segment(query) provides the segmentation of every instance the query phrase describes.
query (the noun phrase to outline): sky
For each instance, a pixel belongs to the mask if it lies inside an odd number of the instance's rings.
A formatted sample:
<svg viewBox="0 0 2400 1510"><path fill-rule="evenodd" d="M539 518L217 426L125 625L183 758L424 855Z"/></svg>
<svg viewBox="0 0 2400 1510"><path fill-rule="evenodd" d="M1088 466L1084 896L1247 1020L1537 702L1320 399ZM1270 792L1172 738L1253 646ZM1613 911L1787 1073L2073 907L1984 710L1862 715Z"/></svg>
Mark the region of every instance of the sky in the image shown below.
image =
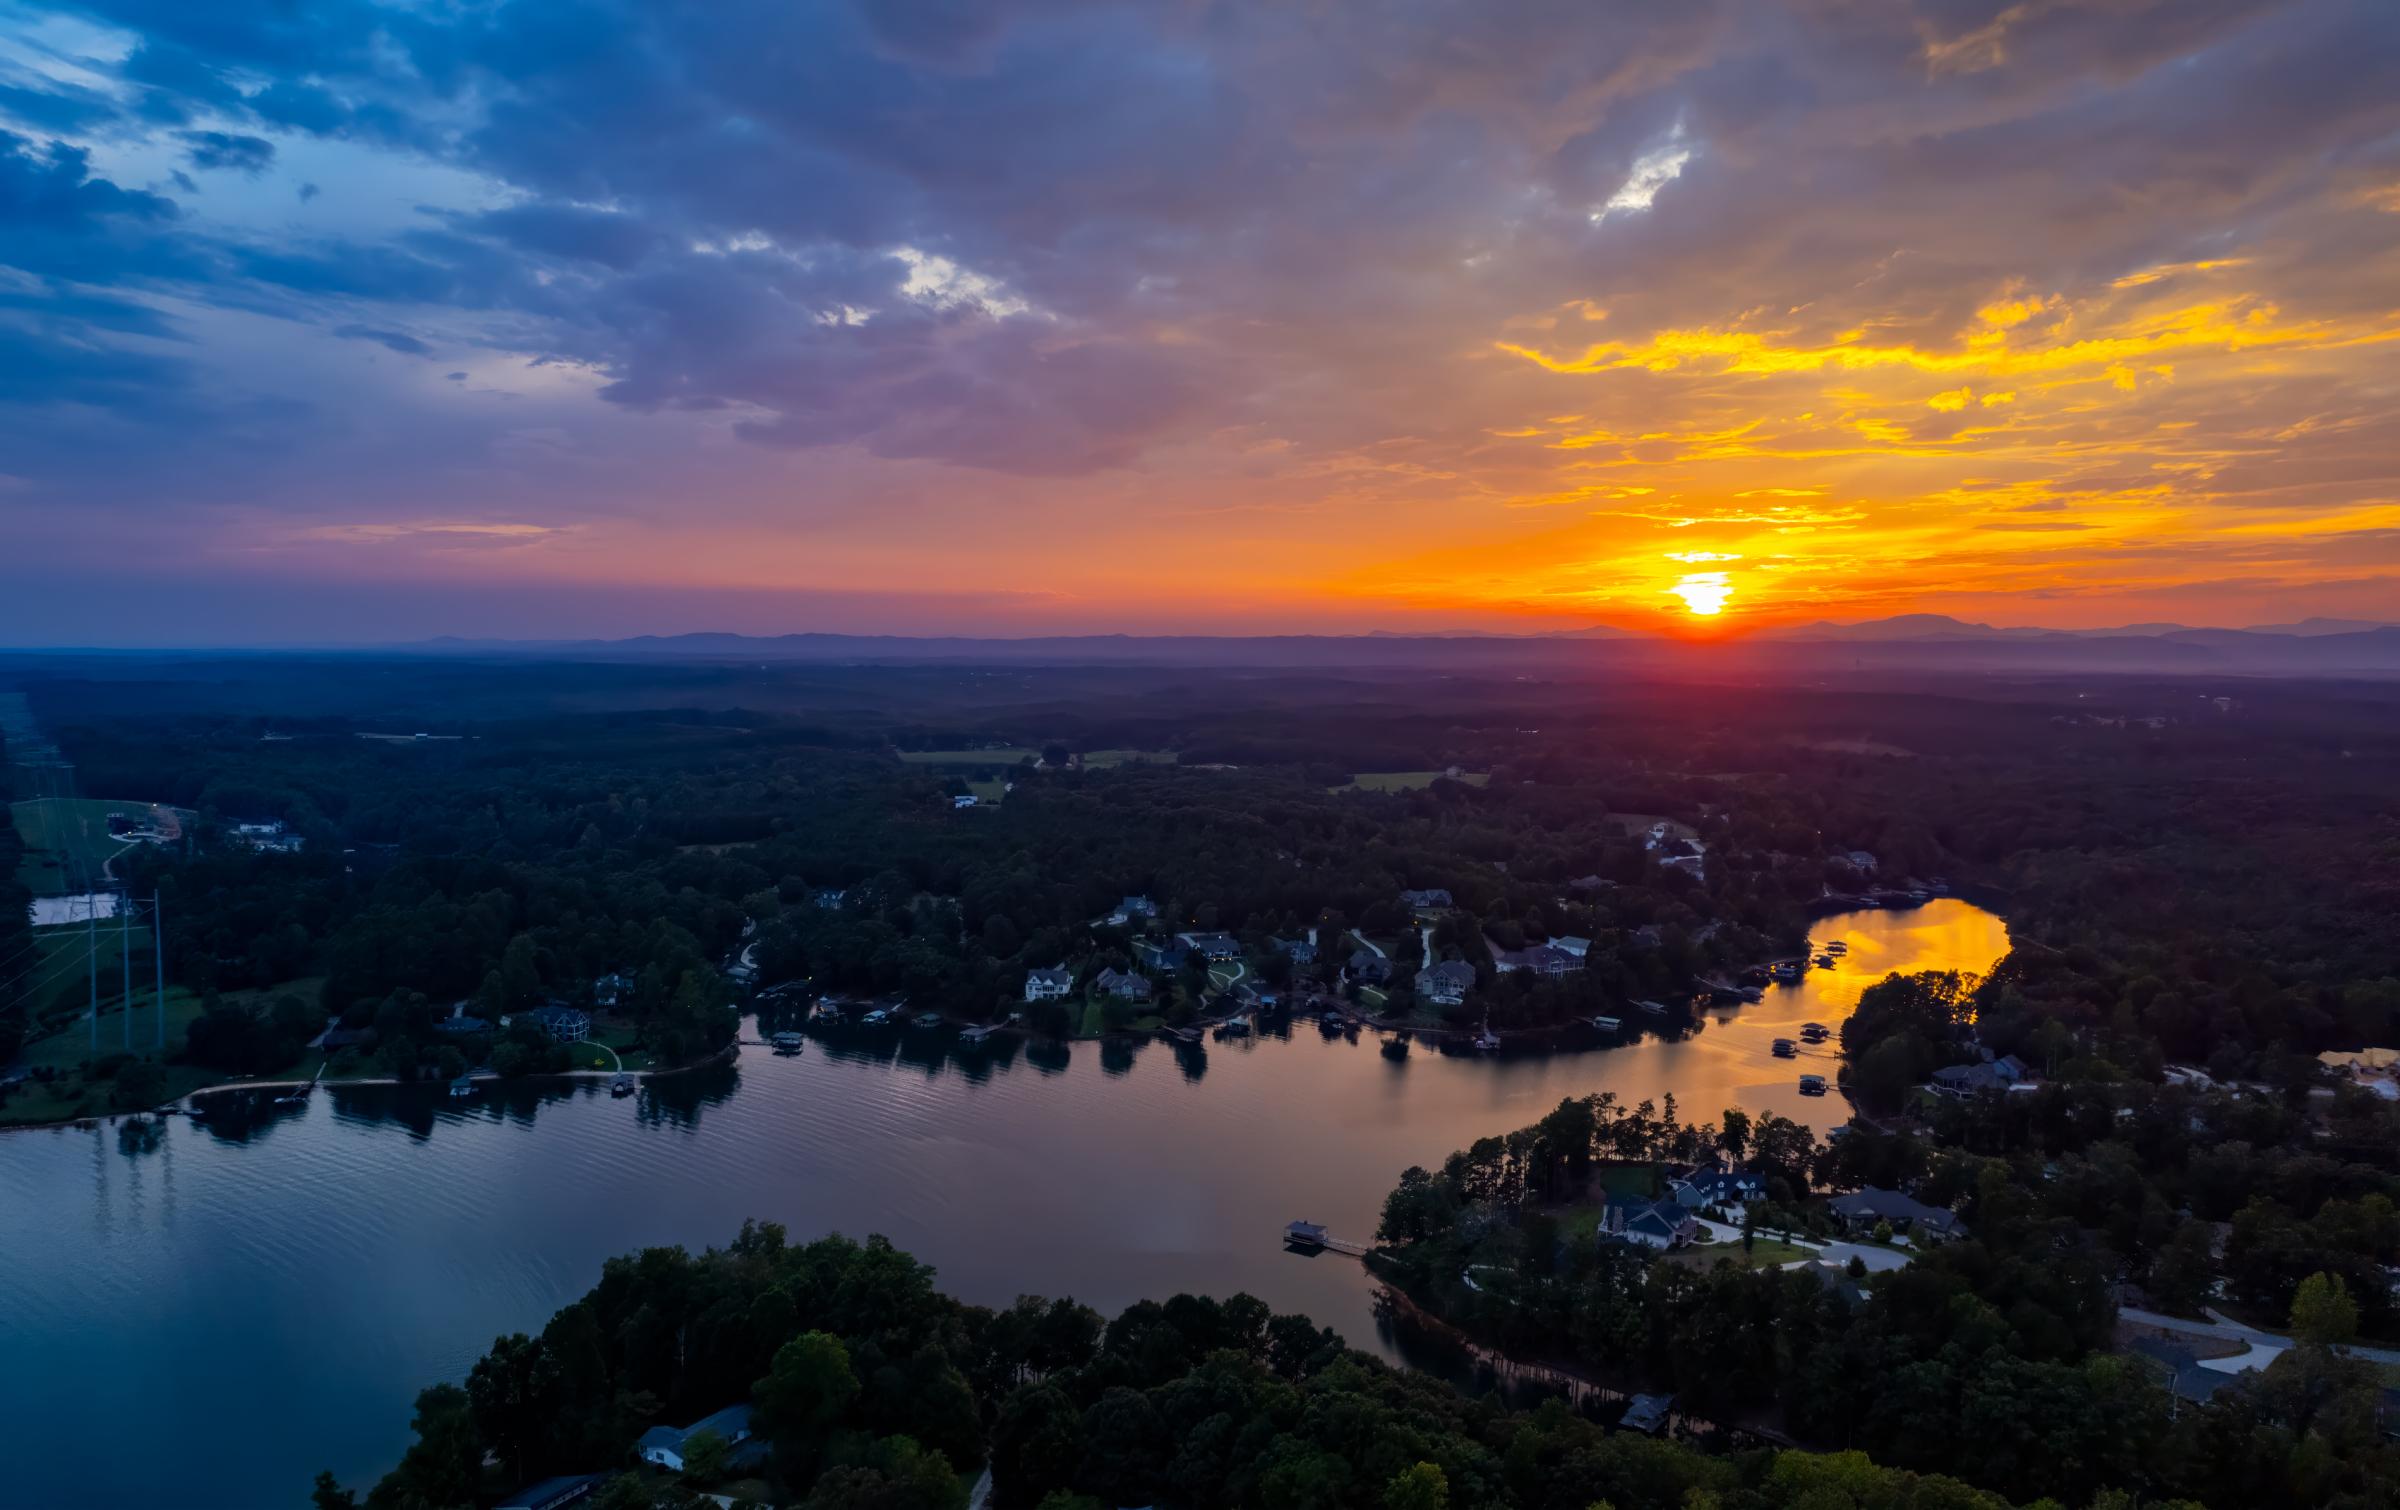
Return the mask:
<svg viewBox="0 0 2400 1510"><path fill-rule="evenodd" d="M0 643L202 645L836 630L888 633L1531 631L1602 623L1700 634L1913 612L2055 627L2400 617L2400 15L2392 0L1675 0L1257 0L540 0L0 0Z"/></svg>

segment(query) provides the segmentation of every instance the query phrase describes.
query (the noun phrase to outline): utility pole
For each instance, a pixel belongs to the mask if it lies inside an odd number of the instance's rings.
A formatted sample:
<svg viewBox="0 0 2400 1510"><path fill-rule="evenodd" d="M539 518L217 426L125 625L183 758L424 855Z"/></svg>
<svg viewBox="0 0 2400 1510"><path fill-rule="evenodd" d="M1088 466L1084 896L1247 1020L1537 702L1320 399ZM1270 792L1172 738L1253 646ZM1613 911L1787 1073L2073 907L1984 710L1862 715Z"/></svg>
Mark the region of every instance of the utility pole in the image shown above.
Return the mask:
<svg viewBox="0 0 2400 1510"><path fill-rule="evenodd" d="M154 889L153 906L154 956L157 1016L157 1048L163 1057L165 1041L166 1004L164 998L164 974L163 925L158 892Z"/></svg>
<svg viewBox="0 0 2400 1510"><path fill-rule="evenodd" d="M89 993L90 1047L93 1058L97 1058L98 1013L97 1008L96 919L96 907L97 893L87 893L84 898L87 912L87 967L89 979Z"/></svg>

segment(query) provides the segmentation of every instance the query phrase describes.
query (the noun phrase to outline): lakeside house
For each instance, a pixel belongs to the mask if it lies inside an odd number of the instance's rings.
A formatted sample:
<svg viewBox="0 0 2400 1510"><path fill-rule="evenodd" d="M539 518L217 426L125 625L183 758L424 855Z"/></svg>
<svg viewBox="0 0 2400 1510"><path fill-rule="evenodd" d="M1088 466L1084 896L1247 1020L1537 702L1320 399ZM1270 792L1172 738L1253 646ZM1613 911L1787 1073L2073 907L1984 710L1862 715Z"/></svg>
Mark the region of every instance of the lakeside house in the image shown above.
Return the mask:
<svg viewBox="0 0 2400 1510"><path fill-rule="evenodd" d="M1352 981L1380 984L1389 981L1391 973L1391 963L1388 958L1369 949L1361 948L1353 951L1345 966L1345 972Z"/></svg>
<svg viewBox="0 0 2400 1510"><path fill-rule="evenodd" d="M1921 1238L1940 1240L1964 1235L1965 1225L1948 1209L1925 1204L1901 1192L1869 1186L1856 1193L1834 1197L1827 1205L1846 1230L1854 1232L1887 1222L1895 1231L1907 1231Z"/></svg>
<svg viewBox="0 0 2400 1510"><path fill-rule="evenodd" d="M1580 960L1587 959L1592 940L1584 937L1570 935L1551 939L1551 947Z"/></svg>
<svg viewBox="0 0 2400 1510"><path fill-rule="evenodd" d="M471 1097L475 1094L475 1086L472 1074L468 1073L459 1076L450 1083L447 1094L453 1099L463 1099Z"/></svg>
<svg viewBox="0 0 2400 1510"><path fill-rule="evenodd" d="M1472 966L1460 961L1447 961L1420 970L1415 979L1416 993L1419 1000L1430 1004L1447 1006L1461 1004L1475 983L1475 972Z"/></svg>
<svg viewBox="0 0 2400 1510"><path fill-rule="evenodd" d="M1579 967L1582 962L1577 956L1547 944L1514 950L1496 949L1492 950L1496 972L1505 973L1525 971L1541 977L1562 976Z"/></svg>
<svg viewBox="0 0 2400 1510"><path fill-rule="evenodd" d="M1654 1436L1666 1426L1675 1398L1672 1394L1635 1394L1618 1423L1621 1428Z"/></svg>
<svg viewBox="0 0 2400 1510"><path fill-rule="evenodd" d="M1243 950L1238 940L1229 934L1215 931L1192 931L1177 933L1174 938L1192 951L1211 961L1226 961L1240 959Z"/></svg>
<svg viewBox="0 0 2400 1510"><path fill-rule="evenodd" d="M611 972L596 978L593 987L593 997L596 1007L611 1009L630 1001L636 988L635 978L627 972Z"/></svg>
<svg viewBox="0 0 2400 1510"><path fill-rule="evenodd" d="M1028 1002L1063 999L1072 993L1075 981L1074 970L1062 966L1030 970L1027 975L1022 998Z"/></svg>
<svg viewBox="0 0 2400 1510"><path fill-rule="evenodd" d="M1697 1240L1702 1230L1690 1211L1674 1199L1658 1200L1612 1194L1604 1204L1598 1234L1602 1240L1614 1240L1663 1251L1685 1246Z"/></svg>
<svg viewBox="0 0 2400 1510"><path fill-rule="evenodd" d="M553 1003L516 1014L503 1021L510 1026L520 1019L539 1025L553 1040L563 1043L572 1043L589 1038L592 1025L591 1014L581 1009L562 1004Z"/></svg>
<svg viewBox="0 0 2400 1510"><path fill-rule="evenodd" d="M704 1433L713 1433L730 1445L745 1442L751 1437L752 1406L745 1403L729 1406L685 1427L655 1426L644 1433L637 1444L640 1456L645 1461L678 1473L685 1469L684 1452L690 1439Z"/></svg>
<svg viewBox="0 0 2400 1510"><path fill-rule="evenodd" d="M1095 980L1095 986L1103 995L1122 1000L1150 1000L1154 989L1151 980L1137 972L1116 970L1112 967L1102 970Z"/></svg>
<svg viewBox="0 0 2400 1510"><path fill-rule="evenodd" d="M1454 905L1451 892L1443 887L1400 891L1398 899L1402 906L1413 911L1422 910L1448 909Z"/></svg>

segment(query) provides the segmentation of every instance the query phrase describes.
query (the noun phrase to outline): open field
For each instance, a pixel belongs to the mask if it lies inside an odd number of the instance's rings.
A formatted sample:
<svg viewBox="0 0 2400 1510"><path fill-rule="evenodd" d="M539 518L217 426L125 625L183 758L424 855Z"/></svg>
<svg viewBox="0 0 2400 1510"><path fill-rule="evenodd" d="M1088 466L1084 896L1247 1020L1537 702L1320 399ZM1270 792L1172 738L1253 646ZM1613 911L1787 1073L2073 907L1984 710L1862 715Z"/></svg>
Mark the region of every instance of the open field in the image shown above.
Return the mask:
<svg viewBox="0 0 2400 1510"><path fill-rule="evenodd" d="M129 846L108 834L108 817L121 812L147 823L150 809L143 803L67 798L46 798L11 803L11 816L26 850L18 878L37 895L59 895L83 889L85 884L99 880L107 860Z"/></svg>
<svg viewBox="0 0 2400 1510"><path fill-rule="evenodd" d="M1173 764L1179 759L1175 751L1157 750L1113 749L1087 752L1081 756L1081 764L1088 769L1102 769L1131 764Z"/></svg>
<svg viewBox="0 0 2400 1510"><path fill-rule="evenodd" d="M25 1046L20 1061L27 1069L54 1071L57 1077L46 1084L28 1080L0 1102L0 1126L49 1122L112 1113L110 1080L88 1081L83 1073L92 1056L92 1026L80 1010ZM123 1053L126 1031L124 1008L111 970L104 965L98 1031L99 1053L104 1057ZM130 1025L134 1053L139 1057L156 1057L157 1022L155 997L144 987L138 959ZM199 996L183 987L169 987L166 999L166 1053L169 1060L182 1050L189 1025L203 1011ZM166 1099L175 1099L230 1078L212 1069L169 1062L165 1064ZM226 993L225 1000L257 1006L289 993L314 1002L322 982L306 978L261 991ZM315 1071L321 1057L312 1051L292 1065L263 1078L305 1079Z"/></svg>
<svg viewBox="0 0 2400 1510"><path fill-rule="evenodd" d="M1002 802L1006 795L1007 785L1004 780L997 778L965 781L968 789L982 805L996 805Z"/></svg>
<svg viewBox="0 0 2400 1510"><path fill-rule="evenodd" d="M1040 751L1023 747L1001 747L989 749L971 750L899 751L899 759L905 764L945 767L999 767L1016 765L1028 759L1039 760Z"/></svg>
<svg viewBox="0 0 2400 1510"><path fill-rule="evenodd" d="M1444 771L1396 772L1356 773L1350 786L1329 789L1334 791L1363 790L1382 792L1398 792L1428 788L1437 780L1447 778ZM1474 786L1485 786L1490 779L1488 773L1468 772L1452 778Z"/></svg>

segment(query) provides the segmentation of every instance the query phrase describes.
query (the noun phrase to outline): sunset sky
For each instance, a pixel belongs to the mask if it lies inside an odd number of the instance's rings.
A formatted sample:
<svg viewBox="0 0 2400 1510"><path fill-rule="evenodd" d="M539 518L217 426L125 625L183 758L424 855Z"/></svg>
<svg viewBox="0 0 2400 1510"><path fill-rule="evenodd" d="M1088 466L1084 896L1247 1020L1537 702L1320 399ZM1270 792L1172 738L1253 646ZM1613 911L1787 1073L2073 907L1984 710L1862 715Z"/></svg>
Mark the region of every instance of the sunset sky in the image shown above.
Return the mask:
<svg viewBox="0 0 2400 1510"><path fill-rule="evenodd" d="M2400 6L2389 0L1783 0L1731 3L952 0L474 0L0 0L0 644L229 643L820 629L941 633L1755 626L1928 610L2004 624L2259 623L2319 615L2400 619Z"/></svg>

